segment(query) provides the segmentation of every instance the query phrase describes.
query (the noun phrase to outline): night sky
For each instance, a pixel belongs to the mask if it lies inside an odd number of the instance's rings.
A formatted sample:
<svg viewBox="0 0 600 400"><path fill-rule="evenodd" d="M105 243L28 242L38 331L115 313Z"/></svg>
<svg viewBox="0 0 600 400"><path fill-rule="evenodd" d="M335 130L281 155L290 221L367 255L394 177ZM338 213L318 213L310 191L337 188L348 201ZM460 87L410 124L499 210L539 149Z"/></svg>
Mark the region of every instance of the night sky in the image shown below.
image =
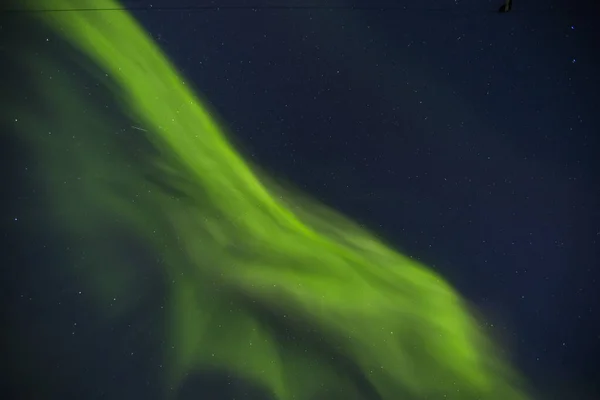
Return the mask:
<svg viewBox="0 0 600 400"><path fill-rule="evenodd" d="M510 354L515 364L548 399L600 399L600 327L599 256L600 233L598 148L600 129L600 8L583 1L514 1L512 13L497 14L501 1L476 0L364 1L355 10L342 1L292 1L272 1L268 4L296 4L303 7L266 7L264 1L139 0L125 2L193 86L206 97L230 129L239 150L275 176L290 182L375 231L399 249L439 271L481 311L490 329ZM24 396L39 379L49 399L156 399L154 376L161 367L155 344L160 341L149 313L122 326L101 327L91 305L74 282L52 274L67 247L52 240L52 228L23 222L32 212L34 193L26 184L28 160L3 133L2 148L4 245L2 295L6 310L3 321L21 332L30 350L39 364L39 376L25 376L14 359L3 363L4 390ZM180 398L232 399L263 398L224 376L192 378ZM223 6L201 8L198 4Z"/></svg>

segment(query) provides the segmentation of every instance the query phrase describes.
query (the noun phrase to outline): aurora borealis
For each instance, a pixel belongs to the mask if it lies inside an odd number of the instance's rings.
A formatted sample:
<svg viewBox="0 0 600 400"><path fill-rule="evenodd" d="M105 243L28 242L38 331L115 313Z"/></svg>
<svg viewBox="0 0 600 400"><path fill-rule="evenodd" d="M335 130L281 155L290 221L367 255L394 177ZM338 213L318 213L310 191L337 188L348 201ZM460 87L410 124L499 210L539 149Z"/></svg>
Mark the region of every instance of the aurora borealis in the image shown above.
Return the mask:
<svg viewBox="0 0 600 400"><path fill-rule="evenodd" d="M67 44L62 54L46 53L23 47L17 62L28 71L38 104L35 112L16 103L8 108L22 140L43 163L38 180L44 183L47 204L57 228L71 237L86 257L76 256L64 271L82 276L97 300L98 311L109 319L128 311L148 292L139 278L139 270L115 243L114 224L156 256L156 264L143 266L162 276L166 289L165 387L178 387L190 372L210 369L227 370L268 390L277 400L347 399L456 399L515 400L526 399L520 379L481 330L465 301L439 274L394 249L347 218L288 187L276 184L257 166L251 164L229 141L226 125L189 84L127 11L42 13L36 16ZM72 65L80 67L111 97L100 99L88 95ZM47 1L49 8L89 7L115 8L115 1ZM34 72L34 67L54 71L52 80ZM127 141L136 142L135 151L125 146ZM110 303L118 297L119 308Z"/></svg>

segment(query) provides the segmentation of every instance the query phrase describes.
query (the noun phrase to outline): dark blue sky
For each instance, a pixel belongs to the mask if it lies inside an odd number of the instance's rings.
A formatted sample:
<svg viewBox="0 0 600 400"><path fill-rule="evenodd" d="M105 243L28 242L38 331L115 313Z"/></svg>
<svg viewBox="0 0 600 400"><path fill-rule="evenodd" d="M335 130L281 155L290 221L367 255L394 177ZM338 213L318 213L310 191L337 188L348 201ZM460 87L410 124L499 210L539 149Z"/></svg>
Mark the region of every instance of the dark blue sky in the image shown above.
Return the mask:
<svg viewBox="0 0 600 400"><path fill-rule="evenodd" d="M129 6L147 9L133 12L195 87L213 104L230 128L242 151L273 173L292 182L379 233L398 248L436 268L483 312L496 335L509 347L518 366L553 399L591 399L600 393L597 367L600 341L598 280L600 219L597 184L600 91L598 9L585 2L514 0L514 11L503 15L495 13L502 1L474 0L369 1L357 2L374 9L326 8L321 4L344 5L343 1L319 1L320 7L280 9L261 7L265 1L212 1L220 5L250 5L258 8L189 10L185 6L212 3L188 0L126 1ZM184 8L179 10L160 10L161 6ZM128 374L123 366L114 373ZM144 380L131 378L131 386Z"/></svg>

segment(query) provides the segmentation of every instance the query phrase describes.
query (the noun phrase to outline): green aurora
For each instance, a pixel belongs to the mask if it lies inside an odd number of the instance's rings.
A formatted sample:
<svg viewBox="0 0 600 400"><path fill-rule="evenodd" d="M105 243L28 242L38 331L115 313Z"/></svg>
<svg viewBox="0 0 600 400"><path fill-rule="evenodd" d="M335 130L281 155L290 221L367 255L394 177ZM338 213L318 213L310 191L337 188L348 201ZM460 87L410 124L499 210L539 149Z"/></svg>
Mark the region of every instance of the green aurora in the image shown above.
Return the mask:
<svg viewBox="0 0 600 400"><path fill-rule="evenodd" d="M41 163L40 175L56 229L73 237L73 247L85 251L86 257L74 256L67 272L85 278L101 313L112 319L129 312L149 293L139 276L140 269L119 245L113 229L135 239L158 258L155 264L143 266L161 276L167 294L165 328L165 397L173 397L188 374L207 370L227 371L270 392L276 400L351 399L386 399L527 400L521 381L480 327L464 299L433 270L394 250L347 218L272 180L238 154L212 110L191 89L147 33L127 11L41 12L34 16L64 41L62 52L43 53L22 47L17 58L35 93L36 109L16 102L9 108L20 137ZM45 0L42 5L50 9L91 8L119 8L114 0ZM70 63L84 69L97 85L90 89L82 84L84 78L69 70ZM106 90L111 97L102 100L88 92ZM40 1L28 0L25 7L39 9ZM127 140L144 144L126 147ZM52 79L38 71L53 71Z"/></svg>

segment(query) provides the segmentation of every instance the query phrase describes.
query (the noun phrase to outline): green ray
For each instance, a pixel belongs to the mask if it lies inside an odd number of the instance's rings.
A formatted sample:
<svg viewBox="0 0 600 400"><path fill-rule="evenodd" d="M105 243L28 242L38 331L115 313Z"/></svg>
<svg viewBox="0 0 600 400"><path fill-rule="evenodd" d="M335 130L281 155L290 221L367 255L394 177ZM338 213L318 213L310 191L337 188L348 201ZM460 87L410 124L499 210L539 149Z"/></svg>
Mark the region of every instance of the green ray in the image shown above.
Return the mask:
<svg viewBox="0 0 600 400"><path fill-rule="evenodd" d="M264 388L279 400L362 399L370 392L385 400L409 399L514 400L526 399L518 378L484 334L459 294L434 271L393 249L345 217L290 188L280 187L244 159L229 142L223 125L127 11L98 11L90 12L44 12L35 15L73 48L56 55L23 50L20 58L23 68L29 71L41 108L35 112L17 103L9 109L19 133L44 164L41 176L58 228L67 231L88 254L72 264L77 275L84 277L96 296L99 310L111 316L128 312L149 290L140 278L140 269L115 242L114 225L160 258L155 264L143 266L163 277L167 292L166 307L165 387L177 388L189 373L210 369L230 371ZM111 97L108 103L88 95L77 75L69 74L64 55L85 69ZM91 8L119 8L113 0L45 0L42 5L50 9ZM135 152L123 145L123 135L132 139L141 150ZM40 1L25 1L26 7L40 8ZM117 297L120 308L110 302Z"/></svg>

